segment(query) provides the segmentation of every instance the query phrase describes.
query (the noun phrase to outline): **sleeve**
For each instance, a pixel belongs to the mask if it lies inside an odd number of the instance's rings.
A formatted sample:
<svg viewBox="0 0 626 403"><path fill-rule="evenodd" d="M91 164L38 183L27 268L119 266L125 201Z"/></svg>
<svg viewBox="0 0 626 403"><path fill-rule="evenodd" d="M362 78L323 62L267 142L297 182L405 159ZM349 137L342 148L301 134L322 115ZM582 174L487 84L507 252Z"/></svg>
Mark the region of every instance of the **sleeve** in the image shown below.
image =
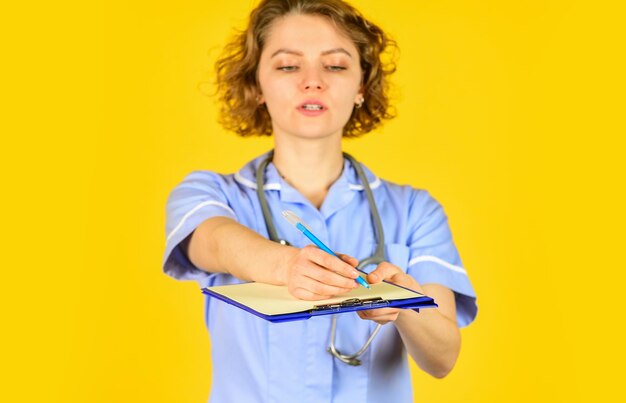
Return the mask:
<svg viewBox="0 0 626 403"><path fill-rule="evenodd" d="M436 283L447 287L455 293L457 320L459 327L467 326L475 319L477 312L476 295L453 241L447 218L441 205L425 191L417 191L411 204L409 218L409 226L410 230L409 239L410 254L407 272L414 277L421 284Z"/></svg>
<svg viewBox="0 0 626 403"><path fill-rule="evenodd" d="M236 215L232 207L229 203L224 190L226 183L220 175L207 171L203 172L194 172L189 175L177 186L173 189L168 198L166 206L166 244L163 262L163 269L165 273L179 280L197 280L202 286L206 286L212 274L206 272L194 266L183 251L181 244L204 220L216 216L224 216L237 220Z"/></svg>

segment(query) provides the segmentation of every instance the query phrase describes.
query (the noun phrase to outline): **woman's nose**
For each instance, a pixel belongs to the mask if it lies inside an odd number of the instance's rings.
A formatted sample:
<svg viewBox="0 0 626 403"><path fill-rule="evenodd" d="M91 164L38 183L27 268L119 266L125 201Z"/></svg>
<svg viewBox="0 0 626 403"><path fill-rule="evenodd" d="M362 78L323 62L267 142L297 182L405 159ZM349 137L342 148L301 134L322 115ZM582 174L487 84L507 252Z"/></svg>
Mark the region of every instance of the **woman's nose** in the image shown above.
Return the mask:
<svg viewBox="0 0 626 403"><path fill-rule="evenodd" d="M305 71L300 85L302 91L319 91L324 90L326 86L320 73L314 69L310 69Z"/></svg>

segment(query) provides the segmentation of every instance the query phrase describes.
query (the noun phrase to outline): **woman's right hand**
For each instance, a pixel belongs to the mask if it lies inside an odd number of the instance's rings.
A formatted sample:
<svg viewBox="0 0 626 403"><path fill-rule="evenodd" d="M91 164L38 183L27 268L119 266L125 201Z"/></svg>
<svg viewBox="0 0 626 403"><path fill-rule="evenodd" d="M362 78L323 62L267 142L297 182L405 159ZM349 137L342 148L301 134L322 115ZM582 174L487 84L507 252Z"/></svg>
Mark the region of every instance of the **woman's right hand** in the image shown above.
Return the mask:
<svg viewBox="0 0 626 403"><path fill-rule="evenodd" d="M294 297L305 300L322 300L346 293L359 286L355 280L359 274L355 268L358 263L357 259L338 253L339 259L312 245L300 249L294 248L285 264L286 276L286 282L289 291Z"/></svg>

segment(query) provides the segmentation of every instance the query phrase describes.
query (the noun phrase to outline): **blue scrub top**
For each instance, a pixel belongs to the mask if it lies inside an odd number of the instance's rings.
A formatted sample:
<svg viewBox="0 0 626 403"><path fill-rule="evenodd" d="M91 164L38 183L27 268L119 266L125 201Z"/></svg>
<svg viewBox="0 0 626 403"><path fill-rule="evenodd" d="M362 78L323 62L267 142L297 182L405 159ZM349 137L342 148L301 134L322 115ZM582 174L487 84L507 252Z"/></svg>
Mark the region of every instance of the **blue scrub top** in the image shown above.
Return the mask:
<svg viewBox="0 0 626 403"><path fill-rule="evenodd" d="M326 352L330 342L331 316L314 317L308 320L274 324L221 301L205 296L205 321L211 336L213 377L210 402L346 402L412 402L413 398L406 350L393 323L384 325L362 358L363 364L356 367L347 365ZM363 167L371 185L384 227L386 260L400 267L422 284L437 283L455 291L458 326L465 326L473 321L477 313L476 296L453 241L443 208L426 191L398 185L382 180ZM205 272L195 267L182 251L180 244L197 226L210 217L221 216L229 217L263 235L268 237L256 191L256 168L266 158L267 154L250 162L235 174L224 175L206 171L193 172L174 188L167 201L166 244L163 265L165 273L179 280L196 280L201 287L242 283L228 274ZM271 162L266 168L264 188L279 236L299 248L311 242L281 216L282 210L291 210L303 219L318 237L333 250L353 256L360 260L373 255L376 246L374 230L366 195L351 164L346 159L342 176L332 185L319 211L295 189L283 180ZM361 319L354 312L338 315L335 346L343 354L352 354L360 349L376 326L375 322Z"/></svg>

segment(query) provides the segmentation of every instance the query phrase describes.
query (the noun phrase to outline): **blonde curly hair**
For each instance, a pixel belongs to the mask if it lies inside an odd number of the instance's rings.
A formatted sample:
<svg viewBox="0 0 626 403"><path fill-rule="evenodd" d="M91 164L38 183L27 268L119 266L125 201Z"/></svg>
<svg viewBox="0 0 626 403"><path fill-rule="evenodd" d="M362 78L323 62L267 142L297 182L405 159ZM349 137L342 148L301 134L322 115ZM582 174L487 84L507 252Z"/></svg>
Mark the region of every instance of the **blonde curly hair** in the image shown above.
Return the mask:
<svg viewBox="0 0 626 403"><path fill-rule="evenodd" d="M359 11L342 0L263 0L251 13L247 28L237 33L225 47L221 56L215 64L216 73L217 94L221 104L219 121L227 130L231 130L242 136L261 135L272 135L271 119L266 107L258 103L259 89L257 78L258 63L268 34L274 21L279 18L289 14L320 15L328 18L353 41L359 53L363 79L362 83L364 102L360 108L354 108L351 116L343 130L343 137L357 137L373 130L383 122L395 116L390 107L388 95L389 87L388 76L396 70L394 56L397 49L396 43L391 39L377 26L363 17ZM389 61L383 62L382 54L390 55Z"/></svg>

